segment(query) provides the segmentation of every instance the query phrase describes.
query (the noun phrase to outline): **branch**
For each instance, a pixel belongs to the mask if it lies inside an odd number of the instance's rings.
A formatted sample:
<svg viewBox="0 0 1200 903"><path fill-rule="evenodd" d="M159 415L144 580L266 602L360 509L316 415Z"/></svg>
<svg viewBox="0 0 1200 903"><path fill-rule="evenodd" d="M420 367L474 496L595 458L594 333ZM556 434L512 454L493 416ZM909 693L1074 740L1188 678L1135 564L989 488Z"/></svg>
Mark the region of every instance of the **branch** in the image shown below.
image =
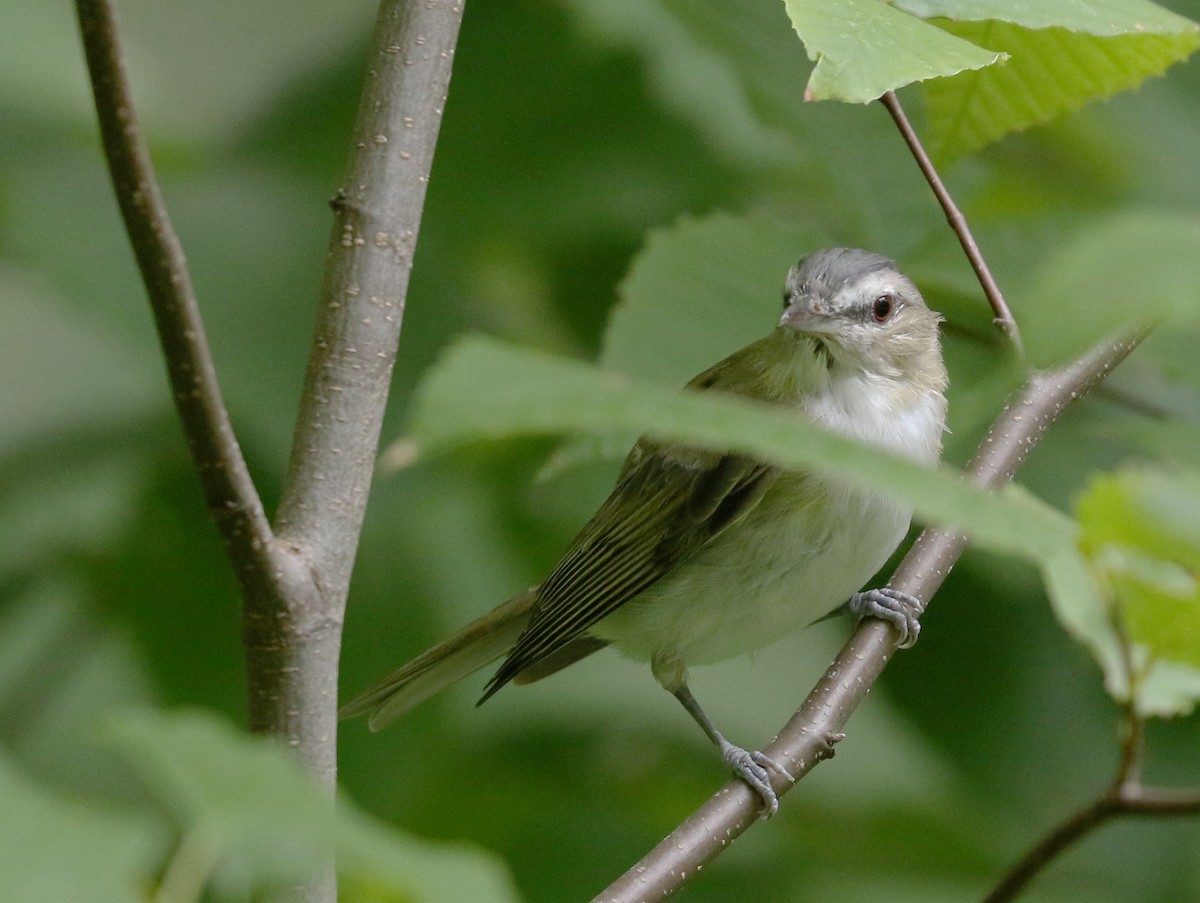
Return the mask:
<svg viewBox="0 0 1200 903"><path fill-rule="evenodd" d="M419 4L382 0L346 181L334 206L336 221L314 343L276 535L268 523L225 409L182 248L170 224L136 118L119 45L112 0L77 0L76 4L110 175L156 321L178 412L204 491L242 586L252 728L282 733L319 780L332 790L335 774L336 670L346 592L365 505L399 332L409 273L462 10L460 0L428 0Z"/></svg>
<svg viewBox="0 0 1200 903"><path fill-rule="evenodd" d="M377 451L378 440L401 328L409 277L463 9L461 0L382 0L346 173L333 201L334 222L312 349L278 521L279 535L309 552L327 593L344 589L348 582Z"/></svg>
<svg viewBox="0 0 1200 903"><path fill-rule="evenodd" d="M366 503L399 335L412 259L463 9L461 0L382 0L345 180L334 202L335 222L312 349L275 536L267 520L225 410L182 248L170 224L136 120L119 46L112 0L75 0L112 181L153 310L178 411L207 500L242 585L251 727L284 736L319 782L332 793L336 776L337 669L346 596ZM332 901L337 895L330 865L296 894L307 901Z"/></svg>
<svg viewBox="0 0 1200 903"><path fill-rule="evenodd" d="M119 206L148 296L167 367L175 404L208 506L243 583L270 572L272 532L232 428L222 397L184 253L166 212L146 146L138 126L118 37L114 10L110 0L77 0L76 6L105 155Z"/></svg>
<svg viewBox="0 0 1200 903"><path fill-rule="evenodd" d="M1022 353L1022 341L1017 324L1003 296L982 255L963 214L957 206L938 174L929 156L903 110L897 97L892 91L888 91L880 99L892 117L942 208L950 226L957 236L995 314L994 322L1002 328L1019 353Z"/></svg>
<svg viewBox="0 0 1200 903"><path fill-rule="evenodd" d="M1125 816L1171 816L1200 814L1200 791L1148 788L1141 785L1141 768L1144 751L1144 719L1135 709L1132 690L1123 710L1122 747L1114 778L1108 789L1094 801L1070 816L1050 831L1021 857L984 899L983 903L1005 903L1016 898L1032 879L1069 846L1113 818ZM1123 631L1119 631L1120 645L1131 688L1135 679L1130 644Z"/></svg>
<svg viewBox="0 0 1200 903"><path fill-rule="evenodd" d="M1016 898L1029 882L1058 855L1079 839L1114 818L1125 816L1172 816L1200 814L1200 791L1168 790L1143 787L1133 781L1118 780L1104 794L1051 830L1021 858L985 898L983 903L1005 903Z"/></svg>
<svg viewBox="0 0 1200 903"><path fill-rule="evenodd" d="M301 748L310 767L332 789L336 772L337 669L346 598L366 505L399 337L412 261L463 9L461 0L382 0L368 57L368 67L343 180L332 203L334 220L310 357L276 526L278 540L305 560L316 592L278 603L265 597L248 604L245 621L252 727L281 733Z"/></svg>
<svg viewBox="0 0 1200 903"><path fill-rule="evenodd" d="M1071 402L1087 393L1136 347L1144 333L1132 332L1102 343L1078 359L1056 370L1035 373L998 416L965 471L970 479L985 488L995 488L1010 480L1037 442ZM795 715L763 751L781 763L799 780L829 754L829 746L890 660L895 642L892 629L881 621L870 619L862 621ZM666 898L717 855L759 818L760 799L743 781L733 779L632 868L594 899L594 903L645 903ZM968 542L964 536L931 527L924 530L887 585L927 601L940 586ZM793 786L781 781L774 786L781 796Z"/></svg>

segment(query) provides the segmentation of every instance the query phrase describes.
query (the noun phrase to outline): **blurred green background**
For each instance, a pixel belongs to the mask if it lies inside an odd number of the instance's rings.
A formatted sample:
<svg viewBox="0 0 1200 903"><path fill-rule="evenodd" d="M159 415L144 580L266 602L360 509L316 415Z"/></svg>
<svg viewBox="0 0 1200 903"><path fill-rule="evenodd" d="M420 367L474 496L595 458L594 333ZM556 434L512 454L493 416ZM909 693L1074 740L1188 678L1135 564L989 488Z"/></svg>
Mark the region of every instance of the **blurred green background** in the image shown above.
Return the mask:
<svg viewBox="0 0 1200 903"><path fill-rule="evenodd" d="M478 330L568 355L595 358L621 282L652 229L665 236L724 212L760 212L795 226L795 257L817 242L863 245L897 257L947 317L947 350L954 388L947 460L964 463L1011 380L987 311L951 236L882 108L801 104L806 65L779 3L472 0L467 8L409 296L385 440L400 437L406 404L418 377L452 336ZM74 22L68 6L1 0L0 5L0 574L0 740L32 777L66 791L128 798L130 785L88 741L95 715L134 703L207 706L242 721L245 710L237 595L175 422L152 326L103 167ZM931 607L919 647L898 658L852 722L836 758L789 796L778 819L750 833L684 891L688 900L957 900L978 898L1020 850L1106 784L1117 760L1116 715L1089 657L1057 628L1035 574L1017 563L969 552ZM291 438L330 219L326 203L338 182L375 8L368 0L188 4L121 2L132 80L168 202L191 263L227 401L268 510L273 509ZM725 780L710 747L643 667L605 652L551 680L472 708L481 680L454 690L378 736L351 722L341 736L341 784L363 807L425 838L467 840L501 854L526 900L586 900L620 873ZM517 442L485 447L379 479L371 501L351 593L342 668L345 695L541 576L607 490L616 462L590 462L538 479L552 442ZM1068 120L1007 140L946 172L1019 316L1023 289L1057 244L1105 217L1140 210L1200 217L1200 71L1193 62ZM1035 453L1021 481L1066 508L1092 471L1138 457L1198 466L1200 363L1194 330L1152 337L1103 392L1076 408ZM1116 823L1060 859L1027 899L1168 902L1200 899L1200 824L1181 820ZM793 710L845 635L845 624L827 621L752 658L695 671L695 692L735 741L763 743ZM1194 717L1151 726L1148 782L1200 783L1200 722ZM764 333L778 304L775 291L762 299ZM1164 4L1199 18L1196 0Z"/></svg>

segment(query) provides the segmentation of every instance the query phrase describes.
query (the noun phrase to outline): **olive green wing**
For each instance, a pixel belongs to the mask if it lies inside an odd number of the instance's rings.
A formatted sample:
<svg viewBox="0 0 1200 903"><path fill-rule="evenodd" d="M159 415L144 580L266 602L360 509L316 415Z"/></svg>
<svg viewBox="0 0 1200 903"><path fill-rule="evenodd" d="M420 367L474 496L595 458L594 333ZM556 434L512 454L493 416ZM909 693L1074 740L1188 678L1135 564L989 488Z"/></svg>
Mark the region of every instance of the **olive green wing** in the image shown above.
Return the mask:
<svg viewBox="0 0 1200 903"><path fill-rule="evenodd" d="M689 556L752 510L779 474L778 469L741 456L689 450L666 451L643 438L630 453L615 490L575 539L566 554L538 589L538 597L530 623L487 686L481 703L506 683L581 636L590 627L663 577Z"/></svg>

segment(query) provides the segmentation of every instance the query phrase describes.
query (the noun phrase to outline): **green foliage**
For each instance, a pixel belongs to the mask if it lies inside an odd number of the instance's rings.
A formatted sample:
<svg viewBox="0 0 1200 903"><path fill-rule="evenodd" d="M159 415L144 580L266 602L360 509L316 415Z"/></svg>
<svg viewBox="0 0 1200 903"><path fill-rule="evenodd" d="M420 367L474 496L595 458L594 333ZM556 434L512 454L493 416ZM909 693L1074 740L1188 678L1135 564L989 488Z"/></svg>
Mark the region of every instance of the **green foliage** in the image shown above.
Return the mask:
<svg viewBox="0 0 1200 903"><path fill-rule="evenodd" d="M1117 3L1100 0L1061 0L1011 3L992 0L901 0L898 6L922 17L944 17L938 23L952 34L980 46L1005 53L1005 65L990 66L922 85L929 109L931 131L930 146L934 156L945 161L976 150L1008 134L1076 110L1086 102L1130 89L1187 57L1200 46L1200 25L1145 0Z"/></svg>
<svg viewBox="0 0 1200 903"><path fill-rule="evenodd" d="M827 233L782 219L759 214L746 216L717 212L701 217L693 217L650 232L618 289L620 301L607 320L599 362L605 368L677 387L730 352L761 337L770 329L780 309L781 276L797 260L797 247L817 247L830 241Z"/></svg>
<svg viewBox="0 0 1200 903"><path fill-rule="evenodd" d="M1103 595L1103 617L1090 616L1094 629L1084 636L1105 666L1108 685L1120 698L1129 698L1146 714L1172 715L1191 712L1200 694L1200 520L1200 478L1194 473L1170 473L1142 468L1130 468L1094 479L1076 505L1082 532L1080 542L1090 561ZM1131 647L1120 652L1123 641Z"/></svg>
<svg viewBox="0 0 1200 903"><path fill-rule="evenodd" d="M889 91L920 81L929 107L930 147L936 159L948 160L976 150L1008 134L1074 110L1093 99L1130 89L1187 57L1200 46L1200 25L1145 0L1116 4L1099 0L1003 3L992 0L902 0L894 5L863 0L825 0L821 3L784 1L788 14L814 65L805 98L866 103Z"/></svg>
<svg viewBox="0 0 1200 903"><path fill-rule="evenodd" d="M952 388L946 462L961 466L1020 374L994 333L975 281L883 109L801 102L811 68L780 0L518 0L468 5L412 282L387 437L397 436L418 378L461 332L482 331L555 355L533 372L563 378L562 357L593 358L630 378L617 389L664 405L671 386L771 327L786 266L818 245L862 245L895 257L943 314ZM227 790L304 819L291 778L254 777L276 753L188 717L125 722L122 765L87 742L97 715L130 706L202 705L239 720L244 708L236 589L203 506L171 409L150 322L101 163L69 7L11 3L0 38L0 473L0 831L0 886L28 900L144 899L202 812L270 861L235 855L206 876L233 884L283 875L312 831L278 849ZM1026 491L1065 512L1094 475L1140 459L1164 491L1118 473L1123 508L1108 504L1085 529L1139 522L1129 511L1182 511L1175 527L1156 517L1104 544L1121 549L1125 625L1145 651L1137 698L1179 713L1196 699L1190 609L1173 590L1191 565L1163 537L1188 536L1183 501L1200 442L1200 334L1194 316L1200 76L1181 66L1101 105L1080 106L1160 72L1195 46L1194 26L1140 2L921 4L911 0L882 13L959 50L964 36L1009 61L921 83L929 104L917 127L945 157L967 157L944 173L1016 311L1038 364L1061 360L1136 309L1164 314L1167 323L1036 449L1020 480ZM691 900L978 898L1031 834L1109 780L1113 712L1092 668L1053 620L1039 574L1014 559L969 552L932 605L919 648L895 661L839 750L766 830L752 832L686 891ZM329 224L326 203L341 167L375 4L259 3L220 12L135 0L120 3L139 111L192 267L238 436L271 510L286 461ZM642 668L603 653L549 680L472 709L473 685L376 737L349 726L339 752L345 793L407 836L352 815L337 818L349 899L405 899L432 872L462 900L512 896L493 860L430 847L412 835L480 845L504 859L529 900L586 900L705 798L723 777L702 739ZM611 466L582 453L539 483L546 443L516 440L475 445L376 482L348 609L343 685L352 691L484 609L539 579L611 484ZM1120 826L1080 847L1045 877L1041 899L1095 903L1196 899L1195 826ZM762 742L820 673L844 628L831 621L745 661L696 670L696 692L739 743ZM1195 783L1196 716L1155 724L1149 777ZM1106 632L1112 653L1111 610L1078 594L1066 622ZM220 772L175 745L192 743L228 767ZM1076 108L1080 112L1017 136L1009 133ZM1197 18L1195 0L1171 0L1176 13ZM530 366L525 352L490 359Z"/></svg>
<svg viewBox="0 0 1200 903"><path fill-rule="evenodd" d="M6 895L31 903L129 903L150 898L168 903L189 903L203 899L244 899L267 890L298 883L323 868L331 850L336 849L338 875L345 880L340 899L354 903L442 901L514 901L507 872L492 857L461 845L431 844L388 830L341 799L335 806L318 791L288 751L272 739L245 736L209 714L197 711L168 715L145 712L111 717L103 730L103 739L141 781L166 819L88 801L62 799L22 777L13 765L0 758L0 827L8 840L0 857Z"/></svg>
<svg viewBox="0 0 1200 903"><path fill-rule="evenodd" d="M990 52L937 29L889 4L867 0L835 0L823 3L784 0L788 14L814 65L806 91L806 99L865 103L876 99L887 91L932 78L953 76L966 70L980 69L1005 60L1005 54Z"/></svg>
<svg viewBox="0 0 1200 903"><path fill-rule="evenodd" d="M1016 307L1027 332L1030 357L1042 367L1067 361L1102 338L1132 324L1169 330L1194 328L1200 318L1200 309L1196 304L1196 286L1200 284L1200 216L1157 210L1129 212L1092 220L1073 235L1063 236L1063 242L1048 256L1027 296Z"/></svg>
<svg viewBox="0 0 1200 903"><path fill-rule="evenodd" d="M153 820L134 813L98 810L95 806L60 796L30 782L6 756L0 756L0 822L6 841L0 848L0 869L7 897L27 903L126 903L145 898L140 890L146 885L151 867L161 848Z"/></svg>

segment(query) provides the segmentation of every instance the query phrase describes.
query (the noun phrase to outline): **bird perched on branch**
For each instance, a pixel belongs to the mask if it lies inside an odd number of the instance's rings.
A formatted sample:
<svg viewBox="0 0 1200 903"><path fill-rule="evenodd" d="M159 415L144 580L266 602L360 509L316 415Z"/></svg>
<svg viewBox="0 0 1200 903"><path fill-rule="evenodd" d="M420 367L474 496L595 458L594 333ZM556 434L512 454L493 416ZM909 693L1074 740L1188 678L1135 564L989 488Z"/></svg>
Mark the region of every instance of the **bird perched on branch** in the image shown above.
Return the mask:
<svg viewBox="0 0 1200 903"><path fill-rule="evenodd" d="M911 510L895 500L831 472L788 469L744 456L641 439L630 451L613 492L576 537L544 582L501 605L396 671L342 709L342 718L369 713L371 729L379 729L437 691L503 657L480 702L508 683L532 683L610 644L629 656L649 662L659 684L674 694L719 749L726 764L760 794L769 815L778 807L770 772L791 779L784 767L762 753L733 745L719 732L688 689L687 665L714 662L753 651L846 605L855 615L881 617L897 625L901 644L916 640L915 600L887 589L856 592L889 558L909 528ZM832 431L930 465L939 457L945 421L947 376L937 335L940 316L928 308L915 285L882 255L842 248L815 252L792 267L785 280L783 315L773 332L721 361L687 383L691 391L727 393L769 403Z"/></svg>

